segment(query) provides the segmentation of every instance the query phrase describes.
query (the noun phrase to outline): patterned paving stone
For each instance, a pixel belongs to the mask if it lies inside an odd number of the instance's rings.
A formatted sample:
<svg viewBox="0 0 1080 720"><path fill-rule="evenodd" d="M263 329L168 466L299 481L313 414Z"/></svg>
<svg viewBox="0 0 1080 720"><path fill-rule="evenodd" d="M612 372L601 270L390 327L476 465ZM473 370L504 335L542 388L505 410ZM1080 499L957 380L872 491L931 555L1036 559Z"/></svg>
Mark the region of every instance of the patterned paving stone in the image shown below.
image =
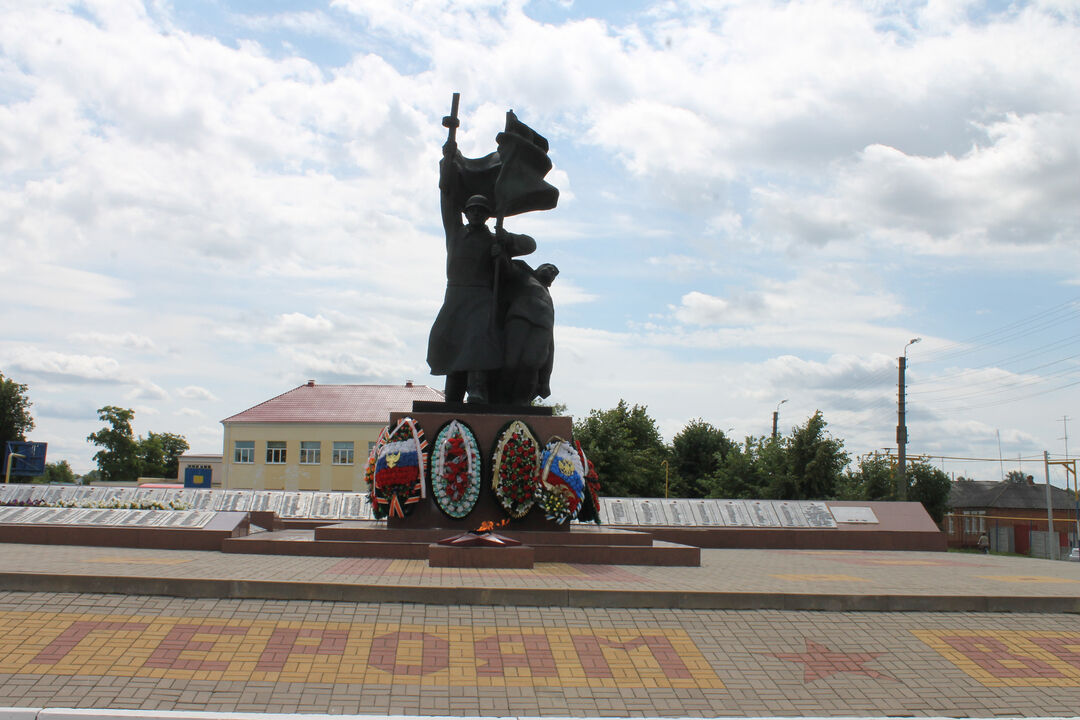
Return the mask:
<svg viewBox="0 0 1080 720"><path fill-rule="evenodd" d="M216 602L132 596L117 604L115 596L0 592L0 705L273 712L380 713L422 715L683 716L807 714L1073 716L1080 705L1080 627L1075 616L954 613L842 613L544 608L480 608L445 606L243 601Z"/></svg>

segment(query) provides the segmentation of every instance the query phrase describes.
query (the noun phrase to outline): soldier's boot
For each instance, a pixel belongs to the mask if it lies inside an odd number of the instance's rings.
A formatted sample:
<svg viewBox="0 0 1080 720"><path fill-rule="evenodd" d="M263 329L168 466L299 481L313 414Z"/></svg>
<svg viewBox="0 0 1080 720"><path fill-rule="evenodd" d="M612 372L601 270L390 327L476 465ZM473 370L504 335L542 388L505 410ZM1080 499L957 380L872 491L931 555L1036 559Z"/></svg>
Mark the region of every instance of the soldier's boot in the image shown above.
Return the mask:
<svg viewBox="0 0 1080 720"><path fill-rule="evenodd" d="M445 388L445 401L455 403L463 402L466 390L467 376L465 372L451 372L446 375Z"/></svg>
<svg viewBox="0 0 1080 720"><path fill-rule="evenodd" d="M486 371L471 371L468 373L467 386L468 395L467 402L477 404L488 404L488 379Z"/></svg>

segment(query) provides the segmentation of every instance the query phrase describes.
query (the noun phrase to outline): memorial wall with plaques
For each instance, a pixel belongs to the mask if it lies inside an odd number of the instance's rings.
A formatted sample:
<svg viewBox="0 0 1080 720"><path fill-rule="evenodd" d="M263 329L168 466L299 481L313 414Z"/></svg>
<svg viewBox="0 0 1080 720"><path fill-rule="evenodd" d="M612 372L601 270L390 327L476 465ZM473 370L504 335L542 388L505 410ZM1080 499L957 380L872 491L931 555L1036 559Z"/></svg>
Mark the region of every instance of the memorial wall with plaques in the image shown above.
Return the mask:
<svg viewBox="0 0 1080 720"><path fill-rule="evenodd" d="M687 527L834 528L838 526L828 503L821 501L784 501L762 500L620 498L619 498L601 498L601 520L604 524L620 526L643 526Z"/></svg>
<svg viewBox="0 0 1080 720"><path fill-rule="evenodd" d="M161 506L138 511L158 513L150 516L117 516L109 518L108 523L170 524L187 522L169 514L179 512L211 513L215 511L270 511L285 519L346 520L372 520L372 510L368 493L344 492L108 487L11 484L0 486L0 522L6 522L11 510L65 510L64 514L49 513L23 514L20 523L31 517L49 518L49 522L71 523L73 517L97 518L77 512L113 505L123 506L133 503L156 503ZM617 526L704 528L719 527L774 528L836 528L838 521L850 523L877 523L877 518L869 507L832 507L825 501L798 501L601 497L601 523ZM44 504L68 506L49 508L31 506Z"/></svg>
<svg viewBox="0 0 1080 720"><path fill-rule="evenodd" d="M0 510L62 510L69 511L110 509L114 512L136 509L123 506L155 503L160 506L139 509L144 512L168 513L190 511L211 513L217 511L245 512L250 511L269 511L289 519L372 520L369 494L350 492L299 492L243 490L31 485L27 484L0 484ZM76 515L69 512L62 515L51 513L23 514L19 523L32 517L64 519L58 524L69 524L72 517L92 518L90 524L98 524L93 515ZM157 520L143 520L139 521L153 524L186 523L183 519ZM125 524L131 516L111 515L110 523ZM4 522L4 513L0 512L0 522Z"/></svg>

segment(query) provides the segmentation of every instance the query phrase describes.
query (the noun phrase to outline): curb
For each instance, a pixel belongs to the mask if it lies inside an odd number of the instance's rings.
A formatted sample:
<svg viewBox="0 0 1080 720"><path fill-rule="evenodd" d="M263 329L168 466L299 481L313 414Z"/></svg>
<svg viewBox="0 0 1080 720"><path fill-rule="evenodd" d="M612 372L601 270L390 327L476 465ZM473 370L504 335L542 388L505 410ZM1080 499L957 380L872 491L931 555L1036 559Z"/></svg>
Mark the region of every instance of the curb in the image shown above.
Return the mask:
<svg viewBox="0 0 1080 720"><path fill-rule="evenodd" d="M720 610L763 610L855 612L941 612L1080 613L1080 597L940 595L859 595L816 593L665 591L527 588L438 588L418 586L387 586L305 582L55 574L0 572L0 588L10 591L29 592L86 593L168 596L172 597L427 604L431 605L550 606L586 608L642 608Z"/></svg>
<svg viewBox="0 0 1080 720"><path fill-rule="evenodd" d="M420 718L427 720L573 720L631 720L627 717L582 718L554 717L494 716L398 716L376 715L336 715L305 713L280 714L235 712L116 710L110 709L27 708L0 707L0 720L262 720L271 718L275 720L416 720ZM886 716L854 716L818 717L810 716L800 720L886 720ZM735 718L696 718L681 716L678 720L791 720L778 716L741 717ZM1080 720L1079 716L1050 718L1038 717L1023 720ZM1008 720L1002 716L991 718L971 718L968 720ZM945 717L930 717L923 720L953 720ZM647 717L641 718L636 717L632 720L652 720Z"/></svg>

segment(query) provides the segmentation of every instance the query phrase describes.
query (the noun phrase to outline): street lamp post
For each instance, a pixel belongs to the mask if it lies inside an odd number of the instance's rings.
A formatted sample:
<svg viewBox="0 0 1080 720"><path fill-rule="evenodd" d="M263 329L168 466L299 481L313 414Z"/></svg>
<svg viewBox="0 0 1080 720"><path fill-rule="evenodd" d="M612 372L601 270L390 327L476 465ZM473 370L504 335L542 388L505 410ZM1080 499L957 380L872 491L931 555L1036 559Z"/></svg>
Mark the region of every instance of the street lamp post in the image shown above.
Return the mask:
<svg viewBox="0 0 1080 720"><path fill-rule="evenodd" d="M906 475L906 445L908 440L906 422L905 377L907 354L908 347L921 341L921 336L912 339L905 345L903 355L899 357L898 398L898 423L896 433L896 438L898 450L898 466L896 482L896 492L898 500L905 501L907 496Z"/></svg>
<svg viewBox="0 0 1080 720"><path fill-rule="evenodd" d="M772 421L772 438L774 442L777 440L778 434L778 415L779 407L784 403L788 402L788 399L784 399L779 402L776 407L773 414Z"/></svg>

